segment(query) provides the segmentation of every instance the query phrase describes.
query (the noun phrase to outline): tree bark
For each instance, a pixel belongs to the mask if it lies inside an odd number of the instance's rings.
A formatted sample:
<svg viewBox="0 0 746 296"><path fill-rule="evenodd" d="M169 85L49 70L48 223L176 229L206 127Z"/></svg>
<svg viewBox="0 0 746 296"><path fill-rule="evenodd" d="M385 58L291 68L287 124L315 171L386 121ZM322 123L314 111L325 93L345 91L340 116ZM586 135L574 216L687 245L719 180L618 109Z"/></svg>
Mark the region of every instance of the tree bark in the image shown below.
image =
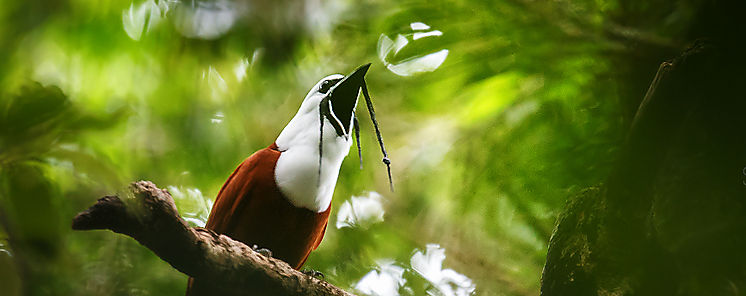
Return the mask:
<svg viewBox="0 0 746 296"><path fill-rule="evenodd" d="M746 75L746 60L742 47L720 42L698 42L680 56L661 65L638 111L616 166L604 184L587 190L569 199L552 235L542 278L542 295L737 295L746 289L746 236L746 136L746 102L744 82Z"/></svg>
<svg viewBox="0 0 746 296"><path fill-rule="evenodd" d="M75 216L71 227L75 230L106 229L132 237L181 272L198 279L209 282L221 288L221 295L342 295L351 296L353 295L322 280L301 273L279 259L265 257L244 244L205 228L191 227L181 218L170 194L149 181L140 181L131 184L130 189L134 196L123 198L116 196L106 196L101 198L93 206Z"/></svg>

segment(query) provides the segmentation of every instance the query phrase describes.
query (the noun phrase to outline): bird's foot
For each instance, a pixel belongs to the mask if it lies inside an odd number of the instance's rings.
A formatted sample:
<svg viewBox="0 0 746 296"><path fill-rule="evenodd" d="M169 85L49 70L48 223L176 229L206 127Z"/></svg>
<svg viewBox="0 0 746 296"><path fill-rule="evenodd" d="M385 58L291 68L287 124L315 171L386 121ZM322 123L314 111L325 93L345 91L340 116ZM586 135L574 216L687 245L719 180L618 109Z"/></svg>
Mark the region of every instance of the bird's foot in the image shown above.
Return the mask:
<svg viewBox="0 0 746 296"><path fill-rule="evenodd" d="M303 269L301 272L310 277L318 278L323 280L325 277L326 276L322 273L318 271L311 269Z"/></svg>
<svg viewBox="0 0 746 296"><path fill-rule="evenodd" d="M260 248L260 247L256 245L252 245L252 250L266 257L271 258L272 256L272 252L268 249L264 248Z"/></svg>

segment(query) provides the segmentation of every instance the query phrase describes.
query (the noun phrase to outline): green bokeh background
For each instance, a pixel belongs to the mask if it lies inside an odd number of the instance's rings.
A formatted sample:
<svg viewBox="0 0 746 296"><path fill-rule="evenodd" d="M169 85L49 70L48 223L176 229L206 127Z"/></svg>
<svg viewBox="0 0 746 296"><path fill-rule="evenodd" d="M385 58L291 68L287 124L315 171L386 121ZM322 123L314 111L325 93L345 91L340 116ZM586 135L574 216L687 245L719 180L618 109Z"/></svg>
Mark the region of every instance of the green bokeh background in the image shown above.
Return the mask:
<svg viewBox="0 0 746 296"><path fill-rule="evenodd" d="M698 13L706 1L528 1L524 0L468 1L271 1L267 0L235 2L238 17L229 30L211 39L189 38L177 26L178 6L192 6L193 1L154 1L163 8L150 17L138 41L124 30L123 14L150 1L47 0L0 1L0 220L0 295L183 295L187 278L130 238L104 231L74 232L69 228L71 218L103 195L121 192L129 182L144 179L163 187L201 191L176 200L182 213L200 216L229 174L247 155L272 143L297 109L309 88L329 73L348 73L361 64L372 62L367 80L390 156L396 191L391 192L370 121L360 108L364 170L359 170L355 151L343 163L332 206L332 226L338 207L352 196L375 190L384 196L385 220L367 229L330 227L322 244L305 265L325 273L328 282L349 289L381 259L392 259L406 267L413 252L435 242L447 250L444 265L473 279L478 295L537 295L550 232L567 196L605 179L633 115L660 62L673 56L697 36ZM397 63L442 49L450 50L445 62L435 71L400 77L387 69L376 53L380 35L409 34L412 22L424 22L443 35L416 40L387 61ZM410 279L408 286L414 295L426 294L426 282Z"/></svg>

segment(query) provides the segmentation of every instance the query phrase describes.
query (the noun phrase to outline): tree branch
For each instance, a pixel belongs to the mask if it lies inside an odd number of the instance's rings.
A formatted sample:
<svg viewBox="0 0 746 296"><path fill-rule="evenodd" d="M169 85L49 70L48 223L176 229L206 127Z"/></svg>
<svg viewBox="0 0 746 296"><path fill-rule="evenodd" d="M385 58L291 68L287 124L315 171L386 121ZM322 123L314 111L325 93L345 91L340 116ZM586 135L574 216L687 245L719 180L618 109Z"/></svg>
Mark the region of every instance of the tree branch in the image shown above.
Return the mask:
<svg viewBox="0 0 746 296"><path fill-rule="evenodd" d="M131 184L130 189L135 196L123 199L117 196L106 196L99 199L97 203L74 217L72 225L73 230L83 230L106 229L132 237L181 272L222 289L221 293L232 295L250 294L255 295L353 295L322 280L311 277L295 270L283 261L263 256L242 243L204 228L191 227L181 218L170 194L149 181L140 181Z"/></svg>

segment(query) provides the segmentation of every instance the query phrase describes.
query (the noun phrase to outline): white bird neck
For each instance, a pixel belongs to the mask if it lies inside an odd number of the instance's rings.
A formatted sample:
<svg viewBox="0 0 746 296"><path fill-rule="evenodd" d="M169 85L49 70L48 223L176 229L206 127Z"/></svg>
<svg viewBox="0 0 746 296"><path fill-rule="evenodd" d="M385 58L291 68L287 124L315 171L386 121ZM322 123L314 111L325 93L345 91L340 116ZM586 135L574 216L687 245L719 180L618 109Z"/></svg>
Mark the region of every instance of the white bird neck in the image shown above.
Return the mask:
<svg viewBox="0 0 746 296"><path fill-rule="evenodd" d="M348 137L338 137L330 121L324 116L323 145L321 163L321 175L319 175L319 146L320 124L318 108L301 108L297 114L283 130L275 142L281 152L275 168L275 180L280 190L289 200L295 206L318 212L325 212L330 205L342 161L349 152L352 140Z"/></svg>

